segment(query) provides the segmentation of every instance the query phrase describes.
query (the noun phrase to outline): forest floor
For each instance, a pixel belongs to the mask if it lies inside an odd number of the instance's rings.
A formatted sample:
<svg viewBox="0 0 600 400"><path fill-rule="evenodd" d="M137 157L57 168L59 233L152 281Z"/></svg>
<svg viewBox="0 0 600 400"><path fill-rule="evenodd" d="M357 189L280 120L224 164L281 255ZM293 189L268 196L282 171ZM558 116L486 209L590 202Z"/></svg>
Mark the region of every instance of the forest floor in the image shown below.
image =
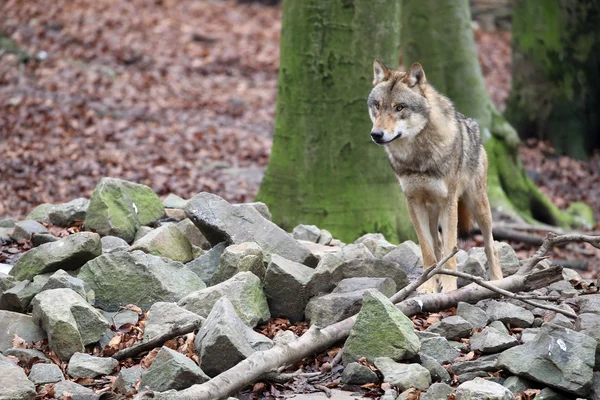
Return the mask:
<svg viewBox="0 0 600 400"><path fill-rule="evenodd" d="M0 216L23 217L37 204L65 202L78 197L89 197L101 177L108 176L144 183L162 196L172 193L187 198L201 191L209 191L233 202L251 201L256 193L269 156L274 127L281 20L281 8L257 4L240 4L232 0L133 0L126 2L107 0L60 0L49 2L6 0L0 7L0 78ZM544 142L522 144L521 154L526 167L544 192L562 209L575 200L587 201L600 216L600 154L587 163L556 156ZM476 27L475 32L480 61L489 92L495 104L502 110L509 95L511 75L510 32L486 32ZM12 42L24 53L9 50ZM577 251L565 258L580 257Z"/></svg>

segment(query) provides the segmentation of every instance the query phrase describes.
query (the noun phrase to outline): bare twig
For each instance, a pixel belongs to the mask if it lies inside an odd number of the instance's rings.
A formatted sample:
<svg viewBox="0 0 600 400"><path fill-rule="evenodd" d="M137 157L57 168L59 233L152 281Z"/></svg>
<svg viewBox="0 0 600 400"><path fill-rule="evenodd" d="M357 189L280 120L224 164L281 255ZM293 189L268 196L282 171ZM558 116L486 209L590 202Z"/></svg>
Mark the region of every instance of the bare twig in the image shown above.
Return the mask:
<svg viewBox="0 0 600 400"><path fill-rule="evenodd" d="M458 252L458 248L455 246L451 253L447 255L444 259L440 260L437 264L433 265L425 270L419 278L399 291L390 298L390 301L395 304L400 301L404 300L406 297L429 279L433 277L443 266L446 262Z"/></svg>
<svg viewBox="0 0 600 400"><path fill-rule="evenodd" d="M440 269L438 273L448 275L454 276L469 280L483 287L496 292L504 296L518 300L535 307L537 307L553 311L564 315L571 318L576 319L577 315L571 312L554 306L538 303L529 299L537 297L529 295L519 295L497 287L490 282L484 280L483 278L454 270Z"/></svg>

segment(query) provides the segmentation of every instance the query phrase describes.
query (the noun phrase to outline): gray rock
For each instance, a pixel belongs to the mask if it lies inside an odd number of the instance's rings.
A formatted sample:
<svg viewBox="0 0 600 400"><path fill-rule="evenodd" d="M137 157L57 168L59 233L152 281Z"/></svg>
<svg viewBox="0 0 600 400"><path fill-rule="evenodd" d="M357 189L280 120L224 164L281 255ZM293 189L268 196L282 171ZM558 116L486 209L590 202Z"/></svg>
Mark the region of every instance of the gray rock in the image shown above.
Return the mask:
<svg viewBox="0 0 600 400"><path fill-rule="evenodd" d="M498 365L502 368L507 369L514 374L540 382L548 386L574 394L582 396L588 392L592 384L596 341L588 336L562 327L548 325L540 329L540 333L531 341L503 352L498 359Z"/></svg>
<svg viewBox="0 0 600 400"><path fill-rule="evenodd" d="M220 258L227 246L226 242L221 242L212 248L206 253L201 255L195 259L186 264L187 267L204 281L208 285L214 273L220 265Z"/></svg>
<svg viewBox="0 0 600 400"><path fill-rule="evenodd" d="M187 263L193 259L191 244L185 235L173 224L169 223L153 230L135 242L130 249L131 251L138 250L161 257L168 258L172 260Z"/></svg>
<svg viewBox="0 0 600 400"><path fill-rule="evenodd" d="M293 229L292 236L297 240L303 240L312 242L317 244L321 233L320 229L314 225L298 225Z"/></svg>
<svg viewBox="0 0 600 400"><path fill-rule="evenodd" d="M50 233L43 225L36 221L32 220L26 220L15 223L11 237L13 240L17 241L21 239L30 240L34 233Z"/></svg>
<svg viewBox="0 0 600 400"><path fill-rule="evenodd" d="M118 237L114 236L105 236L101 238L102 252L107 253L114 251L122 250L126 250L130 247L128 243L124 240Z"/></svg>
<svg viewBox="0 0 600 400"><path fill-rule="evenodd" d="M41 341L46 338L46 334L44 332L33 320L30 316L14 312L0 310L0 326L4 328L0 330L0 352L4 352L8 349L13 348L12 343L15 334L26 341L30 344Z"/></svg>
<svg viewBox="0 0 600 400"><path fill-rule="evenodd" d="M344 364L358 360L362 357L366 357L370 360L380 357L388 356L397 361L413 357L418 353L421 344L414 331L412 323L402 312L395 307L387 297L375 290L369 289L364 294L362 307L359 313L355 324L344 346L343 353L343 360Z"/></svg>
<svg viewBox="0 0 600 400"><path fill-rule="evenodd" d="M427 328L427 331L440 334L440 335L449 339L459 337L461 338L469 336L473 327L471 325L468 321L458 315L454 315L443 319Z"/></svg>
<svg viewBox="0 0 600 400"><path fill-rule="evenodd" d="M341 252L324 255L319 262L312 275L308 285L310 294L314 295L331 292L340 281L344 279L344 275L343 268L345 263Z"/></svg>
<svg viewBox="0 0 600 400"><path fill-rule="evenodd" d="M33 282L26 280L16 283L10 288L5 291L0 298L0 309L18 312L27 312L31 302L35 295L42 291L43 286L46 284L49 278L50 274L44 274L42 275L37 275L33 280Z"/></svg>
<svg viewBox="0 0 600 400"><path fill-rule="evenodd" d="M102 254L100 237L97 233L85 232L81 232L66 237L58 241L44 244L30 250L24 254L17 262L10 273L18 280L30 280L37 275L50 272L54 272L60 269L69 271L77 269L87 262Z"/></svg>
<svg viewBox="0 0 600 400"><path fill-rule="evenodd" d="M135 243L154 230L155 229L149 226L140 226L136 231L134 238L133 243Z"/></svg>
<svg viewBox="0 0 600 400"><path fill-rule="evenodd" d="M60 238L53 235L49 233L34 233L32 236L32 243L34 247L37 247L43 244L48 243L55 242L60 240Z"/></svg>
<svg viewBox="0 0 600 400"><path fill-rule="evenodd" d="M518 393L534 387L535 384L527 379L521 377L515 376L510 376L504 381L503 386L505 387L513 393Z"/></svg>
<svg viewBox="0 0 600 400"><path fill-rule="evenodd" d="M432 338L421 339L421 345L420 352L434 359L440 363L444 363L454 361L460 354L460 352L450 345L448 341L443 337L432 337Z"/></svg>
<svg viewBox="0 0 600 400"><path fill-rule="evenodd" d="M464 302L459 302L457 309L457 315L463 318L469 322L473 328L483 328L489 323L489 318L487 314L482 310L480 308Z"/></svg>
<svg viewBox="0 0 600 400"><path fill-rule="evenodd" d="M19 348L10 348L2 352L7 356L12 356L18 359L20 362L31 365L41 360L44 363L51 363L52 361L42 352L38 350L33 349Z"/></svg>
<svg viewBox="0 0 600 400"><path fill-rule="evenodd" d="M158 196L147 186L112 178L103 178L95 188L91 198L84 223L86 228L104 235L110 235L120 237L129 242L133 240L136 232L140 226L154 223L164 215L164 208Z"/></svg>
<svg viewBox="0 0 600 400"><path fill-rule="evenodd" d="M383 257L383 260L397 263L411 278L422 273L423 269L423 262L420 247L412 241L409 240L402 243Z"/></svg>
<svg viewBox="0 0 600 400"><path fill-rule="evenodd" d="M4 228L0 227L0 243L8 243L12 241L12 237L11 236L13 229L14 228Z"/></svg>
<svg viewBox="0 0 600 400"><path fill-rule="evenodd" d="M94 391L85 387L74 382L65 380L57 383L53 388L55 393L54 398L64 399L66 396L70 395L72 400L98 400L100 396L94 393Z"/></svg>
<svg viewBox="0 0 600 400"><path fill-rule="evenodd" d="M493 328L487 327L480 332L474 334L470 340L470 346L471 350L477 350L483 353L496 353L518 345L519 344L516 338L507 334L500 332Z"/></svg>
<svg viewBox="0 0 600 400"><path fill-rule="evenodd" d="M420 341L431 338L440 338L441 336L439 334L430 332L424 331L415 330L415 334L416 334Z"/></svg>
<svg viewBox="0 0 600 400"><path fill-rule="evenodd" d="M181 325L195 321L200 322L205 319L179 306L175 303L163 302L158 302L153 304L147 316L144 334L144 340L149 340L154 337L169 330L175 326Z"/></svg>
<svg viewBox="0 0 600 400"><path fill-rule="evenodd" d="M308 288L308 285L314 270L299 263L283 258L276 254L273 254L265 275L264 286L264 291L268 302L271 315L278 317L284 317L289 319L293 323L303 320L305 308L309 300L311 294Z"/></svg>
<svg viewBox="0 0 600 400"><path fill-rule="evenodd" d="M488 271L487 271L485 266L487 261L484 253L484 257L477 257L472 255L468 255L463 261L457 264L457 271L469 274L473 276L481 277L487 280L489 277ZM462 278L458 278L457 282L457 286L460 288L468 285L472 283L471 281Z"/></svg>
<svg viewBox="0 0 600 400"><path fill-rule="evenodd" d="M455 389L447 384L443 383L435 383L429 387L426 392L421 394L420 400L436 400L447 399L448 395L453 394Z"/></svg>
<svg viewBox="0 0 600 400"><path fill-rule="evenodd" d="M122 309L117 312L108 312L104 311L103 314L105 318L114 324L115 328L119 329L126 324L135 325L139 320L139 314L135 311L126 309Z"/></svg>
<svg viewBox="0 0 600 400"><path fill-rule="evenodd" d="M448 367L448 372L449 372L455 375L461 375L473 372L489 372L498 370L500 368L497 366L498 354L491 354L493 355L483 356L475 360L467 361L457 362Z"/></svg>
<svg viewBox="0 0 600 400"><path fill-rule="evenodd" d="M97 357L82 353L77 352L70 358L67 369L67 373L74 378L93 378L98 376L111 374L115 370L118 365L118 361L116 359L108 357Z"/></svg>
<svg viewBox="0 0 600 400"><path fill-rule="evenodd" d="M273 339L273 343L276 344L288 344L298 339L298 336L292 331L286 330L288 331L278 331L275 335Z"/></svg>
<svg viewBox="0 0 600 400"><path fill-rule="evenodd" d="M396 293L396 283L390 278L357 277L358 278L349 278L341 280L334 289L332 293L347 293L371 288L377 290L382 293L387 297L390 297Z"/></svg>
<svg viewBox="0 0 600 400"><path fill-rule="evenodd" d="M549 388L545 388L541 390L541 392L534 398L537 400L563 400L565 399L564 395L553 390Z"/></svg>
<svg viewBox="0 0 600 400"><path fill-rule="evenodd" d="M0 219L0 228L10 228L10 229L14 228L15 223L16 223L19 221L13 218L7 217L8 218L4 218Z"/></svg>
<svg viewBox="0 0 600 400"><path fill-rule="evenodd" d="M28 378L36 385L41 385L58 382L64 380L64 377L60 367L55 364L49 364L39 363L33 365L29 374Z"/></svg>
<svg viewBox="0 0 600 400"><path fill-rule="evenodd" d="M266 254L275 254L290 260L314 267L318 260L305 248L279 227L264 217L252 207L235 207L216 195L208 193L200 193L192 198L185 209L188 216L213 245L225 241L232 244L237 244L245 242L256 242Z"/></svg>
<svg viewBox="0 0 600 400"><path fill-rule="evenodd" d="M495 329L499 332L506 334L510 334L509 330L506 327L501 321L492 321L488 326Z"/></svg>
<svg viewBox="0 0 600 400"><path fill-rule="evenodd" d="M589 394L587 398L590 400L600 400L600 372L594 372L594 377L592 387Z"/></svg>
<svg viewBox="0 0 600 400"><path fill-rule="evenodd" d="M114 382L112 387L114 391L121 394L134 393L135 389L135 385L142 375L143 370L138 364L130 368L122 368L119 372Z"/></svg>
<svg viewBox="0 0 600 400"><path fill-rule="evenodd" d="M398 291L399 290L407 285L408 285L408 277L406 272L397 263L381 259L369 258L365 259L354 259L347 261L341 266L342 278L367 277L388 277L394 280Z"/></svg>
<svg viewBox="0 0 600 400"><path fill-rule="evenodd" d="M238 316L231 303L227 298L223 297L216 302L211 312L197 334L194 342L196 353L200 358L200 366L209 376L213 377L235 365L256 351L269 349L273 344L269 339L255 332L244 323Z"/></svg>
<svg viewBox="0 0 600 400"><path fill-rule="evenodd" d="M96 305L108 311L117 311L121 305L136 304L143 309L147 309L157 301L177 301L188 294L205 287L204 283L200 278L181 263L145 253L139 250L130 252L120 251L104 254L85 264L79 272L78 277L87 283L95 293L96 299Z"/></svg>
<svg viewBox="0 0 600 400"><path fill-rule="evenodd" d="M193 246L197 246L208 251L211 247L208 241L201 232L188 217L179 222L175 225L181 232L189 241Z"/></svg>
<svg viewBox="0 0 600 400"><path fill-rule="evenodd" d="M552 324L561 326L566 328L573 329L574 325L572 321L569 318L562 314L558 313L555 313L547 319L542 325L543 326L546 324ZM600 325L600 316L597 317L599 324L597 325Z"/></svg>
<svg viewBox="0 0 600 400"><path fill-rule="evenodd" d="M251 203L233 204L232 206L238 208L236 207L243 208L247 208L249 207L254 209L260 213L264 218L270 221L272 221L272 216L270 211L265 203L261 202L249 202Z"/></svg>
<svg viewBox="0 0 600 400"><path fill-rule="evenodd" d="M185 389L195 384L200 384L209 380L209 377L190 359L184 355L167 347L163 346L152 363L150 367L142 376L140 387L148 387L152 390L163 392L171 389L180 390Z"/></svg>
<svg viewBox="0 0 600 400"><path fill-rule="evenodd" d="M59 270L48 278L48 281L44 285L41 290L42 291L61 288L70 288L82 297L89 303L93 305L95 301L95 296L94 292L87 283L80 279L72 276L63 270Z"/></svg>
<svg viewBox="0 0 600 400"><path fill-rule="evenodd" d="M305 311L305 318L311 325L315 325L319 327L324 327L340 321L349 317L355 314L361 309L364 290L357 290L352 292L336 293L332 293L317 297L313 297L306 306Z"/></svg>
<svg viewBox="0 0 600 400"><path fill-rule="evenodd" d="M89 203L89 200L84 198L79 198L69 202L55 205L48 213L48 217L51 223L57 226L63 227L67 227L78 221L84 221L87 211Z"/></svg>
<svg viewBox="0 0 600 400"><path fill-rule="evenodd" d="M365 245L373 255L377 258L382 258L396 248L396 246L388 242L385 238L381 233L373 233L369 234L366 234L355 240L355 244L361 243Z"/></svg>
<svg viewBox="0 0 600 400"><path fill-rule="evenodd" d="M406 390L399 395L395 400L407 400L416 398L416 396L421 392L416 389L412 388Z"/></svg>
<svg viewBox="0 0 600 400"><path fill-rule="evenodd" d="M600 314L600 294L593 294L591 295L584 295L579 297L577 301L579 308L580 313L593 313Z"/></svg>
<svg viewBox="0 0 600 400"><path fill-rule="evenodd" d="M458 341L450 340L448 342L451 346L459 351L463 352L467 352L468 350L468 346L464 343L462 341Z"/></svg>
<svg viewBox="0 0 600 400"><path fill-rule="evenodd" d="M184 209L187 204L187 200L184 199L174 194L170 193L169 193L166 198L162 201L164 208L180 209Z"/></svg>
<svg viewBox="0 0 600 400"><path fill-rule="evenodd" d="M435 359L424 354L420 354L420 364L427 369L430 373L432 381L441 381L445 382L450 383L451 379L450 375L444 367L437 361Z"/></svg>
<svg viewBox="0 0 600 400"><path fill-rule="evenodd" d="M320 230L320 235L317 243L324 245L328 245L332 242L333 238L332 234L327 230L323 229Z"/></svg>
<svg viewBox="0 0 600 400"><path fill-rule="evenodd" d="M50 347L62 360L68 360L74 353L84 351L84 346L98 341L102 336L108 327L108 322L99 311L90 306L85 300L71 289L53 289L42 292L35 296L32 302L33 311L32 318L38 324L47 332Z"/></svg>
<svg viewBox="0 0 600 400"><path fill-rule="evenodd" d="M524 329L521 333L521 342L524 343L532 341L540 332L542 328L526 328L528 329Z"/></svg>
<svg viewBox="0 0 600 400"><path fill-rule="evenodd" d="M379 381L377 374L368 367L355 362L351 362L344 369L341 379L342 383L348 384L359 385L363 385L367 383L375 383Z"/></svg>
<svg viewBox="0 0 600 400"><path fill-rule="evenodd" d="M591 313L587 312L588 313L581 313L576 320L574 329L595 339L597 343L596 350L595 365L594 370L600 370L600 314Z"/></svg>
<svg viewBox="0 0 600 400"><path fill-rule="evenodd" d="M517 272L520 266L519 260L513 248L507 243L495 241L494 245L498 251L499 259L504 277L511 275ZM484 248L480 247L470 248L468 255L476 257L482 260L486 270L489 271L489 265L486 258Z"/></svg>
<svg viewBox="0 0 600 400"><path fill-rule="evenodd" d="M248 326L253 327L262 322L266 322L271 316L266 298L261 286L260 279L250 272L241 272L226 281L211 287L191 293L179 301L178 305L185 309L203 317L207 317L211 311L215 303L222 297L226 297L232 304L239 316Z"/></svg>
<svg viewBox="0 0 600 400"><path fill-rule="evenodd" d="M1 297L5 291L11 288L15 285L17 281L11 276L3 272L0 272L0 297L1 299ZM3 265L7 265L5 264L0 264L0 271L2 271L3 267ZM2 310L2 303L0 299L0 310L1 308ZM8 272L10 272L10 269L8 269Z"/></svg>
<svg viewBox="0 0 600 400"><path fill-rule="evenodd" d="M456 390L456 400L513 400L514 398L512 393L508 389L497 383L491 382L487 380L479 378L475 378L474 380L462 383Z"/></svg>
<svg viewBox="0 0 600 400"><path fill-rule="evenodd" d="M42 223L50 222L48 216L49 212L53 209L54 205L52 204L45 203L37 206L26 216L25 220L33 220Z"/></svg>
<svg viewBox="0 0 600 400"><path fill-rule="evenodd" d="M234 276L240 272L248 271L253 273L263 281L266 271L263 259L263 252L259 245L253 242L248 242L235 245L228 246L221 255L220 264L211 279L211 286L220 283Z"/></svg>
<svg viewBox="0 0 600 400"><path fill-rule="evenodd" d="M380 400L397 400L398 394L398 393L396 390L392 389L386 389Z"/></svg>
<svg viewBox="0 0 600 400"><path fill-rule="evenodd" d="M342 248L342 258L344 261L357 260L375 259L374 255L370 251L363 243L355 243L347 245Z"/></svg>
<svg viewBox="0 0 600 400"><path fill-rule="evenodd" d="M521 307L509 303L496 301L489 301L486 312L492 321L500 321L513 327L526 328L530 327L533 322L534 318L533 314L529 311Z"/></svg>
<svg viewBox="0 0 600 400"><path fill-rule="evenodd" d="M35 386L27 377L23 369L12 362L12 361L0 354L0 399L5 400L34 400L36 396Z"/></svg>
<svg viewBox="0 0 600 400"><path fill-rule="evenodd" d="M383 375L384 381L398 387L402 391L406 390L411 387L419 389L427 389L431 384L431 377L429 371L419 364L401 364L388 357L379 357L374 360L375 365Z"/></svg>

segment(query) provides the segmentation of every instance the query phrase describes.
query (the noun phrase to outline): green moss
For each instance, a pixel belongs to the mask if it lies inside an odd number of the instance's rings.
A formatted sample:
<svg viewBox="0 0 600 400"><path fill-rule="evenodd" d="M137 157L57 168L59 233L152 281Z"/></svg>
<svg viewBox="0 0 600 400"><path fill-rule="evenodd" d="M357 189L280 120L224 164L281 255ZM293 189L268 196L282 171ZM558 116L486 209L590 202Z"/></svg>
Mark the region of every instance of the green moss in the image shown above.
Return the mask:
<svg viewBox="0 0 600 400"><path fill-rule="evenodd" d="M576 201L570 204L566 211L570 215L574 218L582 224L580 225L590 228L594 227L596 223L594 213L592 208L587 204L583 202Z"/></svg>

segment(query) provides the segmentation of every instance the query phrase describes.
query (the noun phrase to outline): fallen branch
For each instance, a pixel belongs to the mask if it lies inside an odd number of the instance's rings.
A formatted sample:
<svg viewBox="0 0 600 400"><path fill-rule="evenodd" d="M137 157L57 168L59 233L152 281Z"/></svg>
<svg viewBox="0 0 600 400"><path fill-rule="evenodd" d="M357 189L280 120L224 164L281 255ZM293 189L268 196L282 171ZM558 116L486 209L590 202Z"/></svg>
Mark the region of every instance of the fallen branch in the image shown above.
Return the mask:
<svg viewBox="0 0 600 400"><path fill-rule="evenodd" d="M506 240L515 241L527 244L536 246L540 246L543 244L544 238L538 235L520 232L512 229L499 227L496 227L492 229L494 240ZM478 229L478 233L482 232Z"/></svg>
<svg viewBox="0 0 600 400"><path fill-rule="evenodd" d="M195 321L181 325L176 325L166 332L160 335L154 337L147 341L140 342L130 347L120 350L111 357L119 360L126 359L137 355L144 351L150 350L156 347L160 346L168 340L190 333L199 328L201 324L201 321Z"/></svg>

